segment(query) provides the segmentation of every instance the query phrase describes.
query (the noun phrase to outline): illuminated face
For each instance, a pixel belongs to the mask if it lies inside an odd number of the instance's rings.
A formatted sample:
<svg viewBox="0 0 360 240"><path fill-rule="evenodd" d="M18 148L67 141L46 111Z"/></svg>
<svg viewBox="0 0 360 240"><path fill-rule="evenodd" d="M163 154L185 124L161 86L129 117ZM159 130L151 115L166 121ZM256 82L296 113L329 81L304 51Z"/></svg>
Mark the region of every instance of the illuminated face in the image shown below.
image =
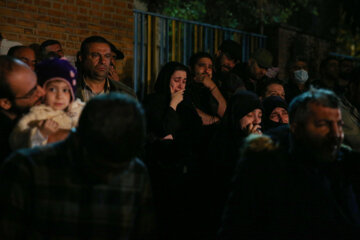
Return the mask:
<svg viewBox="0 0 360 240"><path fill-rule="evenodd" d="M247 129L250 124L254 125L258 125L261 123L262 111L261 109L256 109L250 112L246 115L240 119L240 126L242 130Z"/></svg>
<svg viewBox="0 0 360 240"><path fill-rule="evenodd" d="M213 70L213 64L212 60L206 57L202 58L200 58L195 65L194 69L195 75L201 75L205 74L212 78Z"/></svg>
<svg viewBox="0 0 360 240"><path fill-rule="evenodd" d="M57 110L64 110L69 106L71 98L71 95L69 86L66 82L59 80L55 80L50 82L46 85L45 92L45 104L51 107L52 109Z"/></svg>
<svg viewBox="0 0 360 240"><path fill-rule="evenodd" d="M61 46L62 45L57 44L54 44L50 45L46 47L45 46L45 50L46 54L48 54L52 52L61 57L64 57L64 52Z"/></svg>
<svg viewBox="0 0 360 240"><path fill-rule="evenodd" d="M268 85L265 93L265 97L274 96L278 96L285 100L285 92L283 86L280 84L275 83Z"/></svg>
<svg viewBox="0 0 360 240"><path fill-rule="evenodd" d="M33 50L30 48L21 48L14 53L14 57L20 60L25 63L34 71L36 62L36 58L34 50Z"/></svg>
<svg viewBox="0 0 360 240"><path fill-rule="evenodd" d="M107 78L109 72L111 59L112 57L111 50L109 45L105 43L90 43L88 47L88 53L87 57L84 62L84 69L90 78L94 80L103 81Z"/></svg>
<svg viewBox="0 0 360 240"><path fill-rule="evenodd" d="M288 114L287 110L281 107L276 107L272 112L269 117L270 120L274 122L284 123L288 124L289 122Z"/></svg>
<svg viewBox="0 0 360 240"><path fill-rule="evenodd" d="M14 96L13 106L12 107L17 109L19 113L25 112L31 107L35 105L41 104L44 94L44 90L37 84L37 78L34 72L29 68L25 66L21 66L8 75L9 86Z"/></svg>
<svg viewBox="0 0 360 240"><path fill-rule="evenodd" d="M175 92L177 92L185 89L187 79L187 75L186 71L178 70L172 74L172 75L170 79L170 89L171 89Z"/></svg>
<svg viewBox="0 0 360 240"><path fill-rule="evenodd" d="M336 108L331 108L325 107L315 103L309 103L309 110L308 115L306 120L303 124L299 124L293 123L291 129L296 139L300 140L301 143L309 149L312 149L314 154L319 158L324 161L334 161L339 150L344 137L343 128L342 130L343 123L340 109Z"/></svg>

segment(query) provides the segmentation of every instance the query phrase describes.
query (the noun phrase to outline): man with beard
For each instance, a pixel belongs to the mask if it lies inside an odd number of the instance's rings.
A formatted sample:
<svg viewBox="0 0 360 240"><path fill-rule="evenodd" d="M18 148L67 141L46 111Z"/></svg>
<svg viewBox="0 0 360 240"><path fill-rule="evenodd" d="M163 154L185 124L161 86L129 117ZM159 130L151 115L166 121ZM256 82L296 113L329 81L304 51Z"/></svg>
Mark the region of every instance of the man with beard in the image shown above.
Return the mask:
<svg viewBox="0 0 360 240"><path fill-rule="evenodd" d="M224 220L221 231L222 239L267 239L323 239L327 237L334 239L359 239L360 218L359 207L360 154L340 145L344 136L342 127L343 123L340 108L340 101L333 92L326 90L316 90L312 89L293 99L289 109L290 121L289 135L290 147L278 146L269 138L252 138L245 142L242 158L238 168L234 191L230 198L224 214Z"/></svg>
<svg viewBox="0 0 360 240"><path fill-rule="evenodd" d="M136 96L133 90L121 82L115 81L108 78L109 74L112 55L111 52L111 45L106 39L100 36L92 36L87 38L82 42L81 46L79 59L80 61L79 78L76 94L75 95L83 101L87 102L89 100L93 97L102 94L112 92L120 92L128 94L136 98Z"/></svg>
<svg viewBox="0 0 360 240"><path fill-rule="evenodd" d="M18 119L33 106L41 103L42 96L44 95L44 91L37 83L37 79L35 73L24 63L11 57L5 56L0 56L0 144L1 148L0 155L0 162L2 162L11 152L9 144L9 136Z"/></svg>

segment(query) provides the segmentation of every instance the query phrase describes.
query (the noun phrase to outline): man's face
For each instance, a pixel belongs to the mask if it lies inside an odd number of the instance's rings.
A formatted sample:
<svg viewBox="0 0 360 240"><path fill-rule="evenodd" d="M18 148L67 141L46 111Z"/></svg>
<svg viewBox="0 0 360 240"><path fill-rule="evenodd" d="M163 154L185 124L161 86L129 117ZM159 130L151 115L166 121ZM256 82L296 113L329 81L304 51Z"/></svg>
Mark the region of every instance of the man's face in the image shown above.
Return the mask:
<svg viewBox="0 0 360 240"><path fill-rule="evenodd" d="M107 78L109 72L111 59L112 57L111 50L109 45L105 43L90 43L88 49L88 53L85 60L84 61L84 69L85 71L88 75L88 77L94 80L103 81Z"/></svg>
<svg viewBox="0 0 360 240"><path fill-rule="evenodd" d="M260 67L255 60L251 60L253 61L249 61L249 65L251 78L255 79L253 80L258 80L262 79L265 75L268 69Z"/></svg>
<svg viewBox="0 0 360 240"><path fill-rule="evenodd" d="M54 45L50 45L46 47L45 48L46 54L47 56L50 52L53 53L54 53L61 57L64 57L64 52L61 46L62 45L56 44L52 44Z"/></svg>
<svg viewBox="0 0 360 240"><path fill-rule="evenodd" d="M228 58L225 54L222 54L220 58L220 66L221 72L228 72L235 67L236 63L235 60L232 60Z"/></svg>
<svg viewBox="0 0 360 240"><path fill-rule="evenodd" d="M334 108L325 107L315 103L309 103L308 107L309 109L308 116L304 124L298 125L295 123L292 124L292 131L295 136L295 139L299 140L307 149L311 149L312 153L317 157L323 161L333 161L335 160L341 144L343 140L344 136L342 127L343 123L340 109Z"/></svg>
<svg viewBox="0 0 360 240"><path fill-rule="evenodd" d="M211 59L204 57L206 58L200 58L195 65L194 70L196 76L201 75L208 75L212 80L213 67L213 63Z"/></svg>
<svg viewBox="0 0 360 240"><path fill-rule="evenodd" d="M264 98L271 96L278 96L285 100L285 92L283 86L280 84L274 83L267 86L267 87Z"/></svg>
<svg viewBox="0 0 360 240"><path fill-rule="evenodd" d="M16 113L23 113L28 111L32 106L40 104L44 95L44 91L37 83L37 79L35 73L28 68L23 66L18 67L18 68L8 75L9 86L14 96L14 100L13 100L11 109L8 111L12 111Z"/></svg>
<svg viewBox="0 0 360 240"><path fill-rule="evenodd" d="M30 48L21 48L14 53L14 57L20 60L25 63L34 71L36 62L36 58L34 50L33 50Z"/></svg>

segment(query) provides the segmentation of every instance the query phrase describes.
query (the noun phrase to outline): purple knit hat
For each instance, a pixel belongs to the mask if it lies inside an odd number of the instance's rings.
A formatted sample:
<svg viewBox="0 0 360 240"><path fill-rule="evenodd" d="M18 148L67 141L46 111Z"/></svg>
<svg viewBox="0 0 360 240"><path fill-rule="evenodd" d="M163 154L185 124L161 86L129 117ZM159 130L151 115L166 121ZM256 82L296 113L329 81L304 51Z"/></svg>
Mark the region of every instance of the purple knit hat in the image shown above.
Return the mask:
<svg viewBox="0 0 360 240"><path fill-rule="evenodd" d="M37 75L38 79L38 83L44 88L46 88L47 84L53 81L58 80L63 81L67 83L71 91L71 101L75 100L76 83L77 71L66 59L53 58L51 59L47 59L43 61L36 65L35 71Z"/></svg>

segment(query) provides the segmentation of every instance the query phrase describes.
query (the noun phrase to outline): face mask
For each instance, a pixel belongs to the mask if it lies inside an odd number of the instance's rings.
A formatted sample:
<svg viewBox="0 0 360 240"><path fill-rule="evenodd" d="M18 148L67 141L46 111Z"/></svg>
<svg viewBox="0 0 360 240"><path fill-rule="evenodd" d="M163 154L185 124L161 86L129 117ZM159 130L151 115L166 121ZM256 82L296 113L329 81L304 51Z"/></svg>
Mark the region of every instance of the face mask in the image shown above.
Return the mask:
<svg viewBox="0 0 360 240"><path fill-rule="evenodd" d="M294 71L294 75L295 79L296 82L301 84L305 83L308 79L308 72L302 69L300 70Z"/></svg>

